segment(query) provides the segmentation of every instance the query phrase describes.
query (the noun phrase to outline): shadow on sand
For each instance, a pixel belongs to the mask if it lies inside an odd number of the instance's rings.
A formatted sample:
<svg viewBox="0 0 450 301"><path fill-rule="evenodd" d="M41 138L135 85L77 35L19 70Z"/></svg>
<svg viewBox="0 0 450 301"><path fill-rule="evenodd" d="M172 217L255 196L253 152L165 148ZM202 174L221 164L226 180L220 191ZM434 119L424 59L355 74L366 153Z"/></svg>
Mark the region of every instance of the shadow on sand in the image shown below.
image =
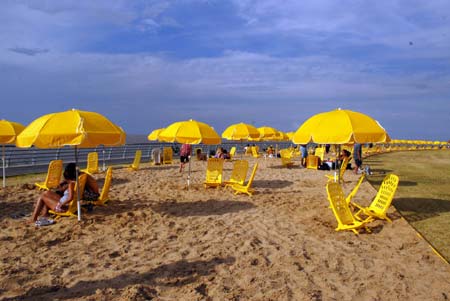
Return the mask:
<svg viewBox="0 0 450 301"><path fill-rule="evenodd" d="M221 215L238 211L251 209L256 207L255 205L249 202L237 201L220 201L211 199L207 201L183 202L178 202L174 201L170 202L160 203L152 206L153 210L161 214L166 214L179 217L186 216L198 216Z"/></svg>
<svg viewBox="0 0 450 301"><path fill-rule="evenodd" d="M437 199L415 198L397 198L399 199L394 199L393 204L398 211L410 222L415 222L438 216L442 213L450 212L450 201L446 200Z"/></svg>
<svg viewBox="0 0 450 301"><path fill-rule="evenodd" d="M60 300L81 298L95 294L97 290L108 289L123 289L129 286L137 285L136 300L150 300L157 297L157 291L153 287L157 286L166 287L180 287L195 282L201 277L215 274L215 267L219 265L232 265L235 261L235 257L220 258L216 257L209 260L201 260L193 261L181 260L173 263L161 265L144 273L125 273L110 279L106 279L91 281L81 281L70 287L70 288L56 285L50 286L32 288L23 295L11 298L3 299L4 300ZM195 289L199 294L205 296L204 286L200 285Z"/></svg>

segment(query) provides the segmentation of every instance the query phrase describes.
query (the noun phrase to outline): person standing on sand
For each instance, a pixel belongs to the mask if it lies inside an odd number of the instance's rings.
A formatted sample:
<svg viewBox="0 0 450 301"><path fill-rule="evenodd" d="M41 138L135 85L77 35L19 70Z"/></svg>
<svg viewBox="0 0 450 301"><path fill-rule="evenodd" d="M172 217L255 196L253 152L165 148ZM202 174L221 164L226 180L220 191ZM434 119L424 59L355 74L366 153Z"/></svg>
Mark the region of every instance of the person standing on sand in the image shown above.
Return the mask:
<svg viewBox="0 0 450 301"><path fill-rule="evenodd" d="M354 146L353 157L355 164L354 173L357 174L362 165L362 147L360 143L355 143Z"/></svg>
<svg viewBox="0 0 450 301"><path fill-rule="evenodd" d="M190 157L192 149L191 145L189 144L183 144L180 150L180 167L179 172L182 172L184 169L185 164L189 162Z"/></svg>

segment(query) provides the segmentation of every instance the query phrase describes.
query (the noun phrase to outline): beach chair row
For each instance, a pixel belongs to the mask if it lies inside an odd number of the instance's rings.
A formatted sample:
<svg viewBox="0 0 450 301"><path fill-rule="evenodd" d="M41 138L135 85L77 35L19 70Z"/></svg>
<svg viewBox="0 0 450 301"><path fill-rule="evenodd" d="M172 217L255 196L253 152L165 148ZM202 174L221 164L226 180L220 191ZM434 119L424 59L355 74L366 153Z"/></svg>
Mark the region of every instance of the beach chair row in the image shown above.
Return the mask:
<svg viewBox="0 0 450 301"><path fill-rule="evenodd" d="M254 191L251 187L258 167L258 163L255 163L251 174L247 184L244 185L246 179L249 166L248 161L244 160L235 160L233 163L233 168L231 174L230 179L226 181L223 181L223 169L224 159L216 158L209 158L207 162L206 177L204 184L205 188L214 187L228 187L232 188L235 192L235 194L243 193L251 196Z"/></svg>

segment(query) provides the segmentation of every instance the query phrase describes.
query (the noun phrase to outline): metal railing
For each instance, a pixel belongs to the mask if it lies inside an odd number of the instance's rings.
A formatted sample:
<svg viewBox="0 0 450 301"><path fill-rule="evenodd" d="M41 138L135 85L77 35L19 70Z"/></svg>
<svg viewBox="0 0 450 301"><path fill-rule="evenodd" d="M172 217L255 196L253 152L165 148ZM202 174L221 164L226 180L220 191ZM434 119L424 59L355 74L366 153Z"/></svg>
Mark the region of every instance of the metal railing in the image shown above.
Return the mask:
<svg viewBox="0 0 450 301"><path fill-rule="evenodd" d="M22 175L22 174L46 172L50 161L60 159L66 163L75 161L75 147L66 147L53 149L25 148L19 148L9 145L5 145L5 158L6 176ZM178 157L181 145L177 143L166 143L155 142L151 143L128 144L123 146L113 147L77 148L78 162L81 169L86 166L88 152L98 152L99 166L101 169L107 166L117 164L131 164L138 149L142 151L141 162L145 163L150 161L153 149L171 146L174 151L174 157ZM201 144L197 145L193 145L193 154L195 154L195 150L199 148L205 153L213 155L218 146L221 146L228 150L233 146L237 148L237 153L242 153L247 143L233 142L225 142L220 145L207 145ZM279 149L291 145L291 142L259 142L250 144L257 144L261 151L271 145L278 144Z"/></svg>

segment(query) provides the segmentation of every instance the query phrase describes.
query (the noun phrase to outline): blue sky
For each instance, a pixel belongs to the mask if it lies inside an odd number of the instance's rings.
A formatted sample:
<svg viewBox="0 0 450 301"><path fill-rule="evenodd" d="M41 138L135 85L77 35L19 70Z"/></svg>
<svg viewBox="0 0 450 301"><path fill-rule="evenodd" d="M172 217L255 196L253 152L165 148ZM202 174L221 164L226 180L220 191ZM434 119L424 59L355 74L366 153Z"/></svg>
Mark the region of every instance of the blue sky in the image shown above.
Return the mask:
<svg viewBox="0 0 450 301"><path fill-rule="evenodd" d="M312 1L247 0L99 1L5 1L0 2L0 97L2 104L1 118L27 124L43 114L74 108L100 112L122 127L128 134L147 134L152 130L180 120L195 119L211 124L220 134L231 123L246 122L259 126L269 125L284 131L295 130L312 115L340 107L368 114L378 120L393 138L443 140L450 139L450 4L449 0Z"/></svg>

